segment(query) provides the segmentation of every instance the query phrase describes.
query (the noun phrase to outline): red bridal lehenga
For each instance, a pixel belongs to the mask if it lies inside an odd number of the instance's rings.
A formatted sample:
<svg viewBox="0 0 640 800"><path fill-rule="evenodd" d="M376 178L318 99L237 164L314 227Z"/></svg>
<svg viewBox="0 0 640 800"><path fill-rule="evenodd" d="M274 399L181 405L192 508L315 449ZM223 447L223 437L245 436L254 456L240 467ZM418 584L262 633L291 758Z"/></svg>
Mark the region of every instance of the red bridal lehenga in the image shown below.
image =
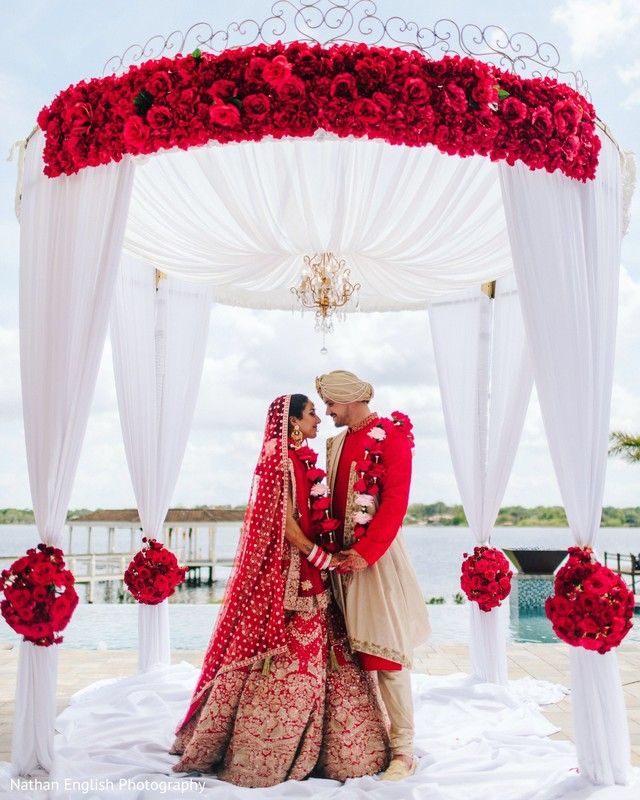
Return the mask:
<svg viewBox="0 0 640 800"><path fill-rule="evenodd" d="M311 775L341 780L377 773L386 768L389 758L388 737L375 686L349 650L343 620L331 596L327 573L316 569L284 538L288 496L294 499L294 512L305 535L312 541L309 502L310 484L304 467L288 439L289 395L274 399L269 409L260 458L256 468L234 570L189 709L179 728L171 752L182 755L173 771L215 772L220 779L248 787L267 787L289 779L298 780Z"/></svg>

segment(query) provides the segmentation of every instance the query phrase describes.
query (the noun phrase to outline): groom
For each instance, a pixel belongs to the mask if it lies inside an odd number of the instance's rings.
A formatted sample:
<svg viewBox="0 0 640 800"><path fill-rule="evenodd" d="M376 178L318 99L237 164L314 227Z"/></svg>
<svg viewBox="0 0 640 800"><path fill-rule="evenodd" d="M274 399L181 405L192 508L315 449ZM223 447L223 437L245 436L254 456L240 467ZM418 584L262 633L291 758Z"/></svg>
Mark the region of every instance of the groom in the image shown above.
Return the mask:
<svg viewBox="0 0 640 800"><path fill-rule="evenodd" d="M400 529L407 509L411 476L412 440L409 419L397 413L393 421L379 418L368 406L374 394L372 386L352 373L339 370L317 377L316 388L337 428L346 426L346 430L327 441L327 469L332 502L332 516L342 521L336 535L344 557L340 566L331 576L336 599L344 614L351 648L358 653L364 669L377 672L380 692L389 717L392 760L382 780L400 780L415 773L417 762L413 754L414 730L410 675L413 649L427 639L430 630L424 600L406 551Z"/></svg>

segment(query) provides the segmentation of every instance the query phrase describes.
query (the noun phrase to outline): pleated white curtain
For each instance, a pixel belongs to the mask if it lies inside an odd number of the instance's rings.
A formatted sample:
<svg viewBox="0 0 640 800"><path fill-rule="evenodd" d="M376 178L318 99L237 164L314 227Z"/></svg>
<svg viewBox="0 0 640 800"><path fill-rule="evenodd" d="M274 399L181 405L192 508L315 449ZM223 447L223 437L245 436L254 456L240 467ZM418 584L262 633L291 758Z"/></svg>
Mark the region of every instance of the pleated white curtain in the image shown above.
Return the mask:
<svg viewBox="0 0 640 800"><path fill-rule="evenodd" d="M355 281L363 284L358 296L362 311L423 308L434 293L443 293L498 277L512 271L497 166L485 158L445 156L434 148L391 147L382 141L343 139L326 135L322 138L277 140L169 152L137 166L124 249L170 273L210 280L218 302L261 308L292 308L290 288L299 282L303 255L330 250L345 259Z"/></svg>
<svg viewBox="0 0 640 800"><path fill-rule="evenodd" d="M176 483L190 431L204 363L210 311L210 290L206 285L169 278L156 279L155 269L150 265L123 256L111 321L111 335L117 396L126 455L144 535L162 540L163 524ZM155 606L139 605L139 669L143 671L158 663L170 664L170 645L167 601Z"/></svg>
<svg viewBox="0 0 640 800"><path fill-rule="evenodd" d="M43 135L38 132L30 141L25 155L20 246L20 348L23 409L28 470L35 520L42 541L59 547L88 417L104 342L131 192L133 169L131 159L54 180L45 177L42 171ZM13 769L23 775L40 767L49 769L52 761L57 663L57 645L46 648L22 643L18 668L15 723L12 748Z"/></svg>
<svg viewBox="0 0 640 800"><path fill-rule="evenodd" d="M488 545L515 457L531 392L533 377L514 277L510 276L496 281L495 298L491 299L477 287L434 302L428 309L448 441L457 483L471 531L477 545ZM505 685L507 681L506 633L505 605L483 613L475 603L470 603L470 656L474 675L484 681Z"/></svg>
<svg viewBox="0 0 640 800"><path fill-rule="evenodd" d="M556 173L532 172L522 165L500 167L507 222L524 319L545 430L569 524L577 545L594 545L600 525L607 452L616 327L622 213L621 202L620 153L609 138L604 136L596 180L582 184ZM571 647L574 728L580 769L595 784L626 783L629 764L629 733L615 651L603 655Z"/></svg>

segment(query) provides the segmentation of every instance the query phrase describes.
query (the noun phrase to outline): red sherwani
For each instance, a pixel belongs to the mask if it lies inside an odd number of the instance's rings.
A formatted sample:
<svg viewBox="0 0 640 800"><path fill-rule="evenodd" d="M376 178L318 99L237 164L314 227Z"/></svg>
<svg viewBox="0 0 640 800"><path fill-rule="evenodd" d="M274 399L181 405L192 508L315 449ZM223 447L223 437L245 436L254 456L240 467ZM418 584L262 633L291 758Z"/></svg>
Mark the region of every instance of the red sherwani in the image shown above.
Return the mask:
<svg viewBox="0 0 640 800"><path fill-rule="evenodd" d="M365 535L351 547L370 564L374 564L388 549L401 527L408 505L412 465L411 445L405 434L394 430L384 439L382 460L385 470L384 476L379 481L381 487L378 510L368 526ZM344 521L347 503L348 482L352 463L363 459L365 448L373 442L367 434L378 423L375 417L363 428L348 432L345 438L334 482L332 504L333 516ZM364 669L400 669L401 665L370 654L359 653ZM343 524L337 531L337 538L341 547L343 542Z"/></svg>

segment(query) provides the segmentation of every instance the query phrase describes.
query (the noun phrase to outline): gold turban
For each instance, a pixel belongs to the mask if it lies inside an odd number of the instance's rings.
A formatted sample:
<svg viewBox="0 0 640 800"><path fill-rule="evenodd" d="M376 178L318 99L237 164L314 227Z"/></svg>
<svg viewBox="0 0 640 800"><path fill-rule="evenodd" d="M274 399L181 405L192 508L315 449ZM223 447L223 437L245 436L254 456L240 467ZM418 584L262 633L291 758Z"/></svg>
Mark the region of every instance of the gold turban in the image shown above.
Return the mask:
<svg viewBox="0 0 640 800"><path fill-rule="evenodd" d="M368 402L372 399L374 392L372 385L358 378L354 373L342 370L338 370L316 377L316 388L323 401L330 401L338 403Z"/></svg>

